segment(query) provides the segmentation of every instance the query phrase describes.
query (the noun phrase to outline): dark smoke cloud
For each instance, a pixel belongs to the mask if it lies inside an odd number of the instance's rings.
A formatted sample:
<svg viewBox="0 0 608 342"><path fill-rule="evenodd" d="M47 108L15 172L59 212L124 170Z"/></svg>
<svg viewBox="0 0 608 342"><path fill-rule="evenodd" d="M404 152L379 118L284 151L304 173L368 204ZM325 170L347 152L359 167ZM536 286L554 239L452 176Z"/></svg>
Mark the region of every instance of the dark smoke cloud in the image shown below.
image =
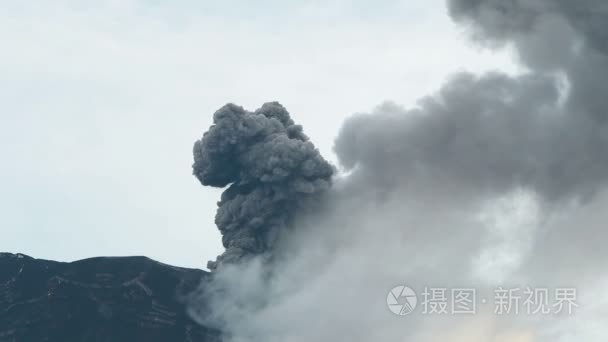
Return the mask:
<svg viewBox="0 0 608 342"><path fill-rule="evenodd" d="M407 111L390 104L382 105L374 114L356 115L345 122L335 146L341 164L348 168L356 168L355 176L366 177L361 182L390 189L396 184L426 181L431 187L446 186L458 187L457 192L472 191L486 193L501 193L517 187L531 188L550 201L570 197L588 198L608 180L608 127L599 125L589 117L568 115L561 108L558 91L552 78L533 74L514 78L499 74L488 74L478 77L468 74L461 74L456 76L434 96L421 100L419 108Z"/></svg>
<svg viewBox="0 0 608 342"><path fill-rule="evenodd" d="M584 43L605 54L608 52L608 24L605 19L608 14L608 4L603 0L582 0L576 1L562 0L448 0L449 12L455 20L467 23L474 26L483 37L503 41L512 40L515 36L524 35L544 34L540 28L544 21L555 20L570 25L573 31L578 33L577 39L584 39ZM573 44L573 39L560 39L565 44ZM556 43L555 39L548 42ZM557 34L562 32L553 32Z"/></svg>
<svg viewBox="0 0 608 342"><path fill-rule="evenodd" d="M194 146L194 157L193 172L203 185L218 187L228 187L221 196L215 221L223 236L222 242L227 251L218 258L217 262L235 262L246 256L267 254L282 230L289 226L296 210L328 188L333 172L332 166L325 160L303 132L301 126L295 124L283 106L271 101L252 113L232 104L225 105L214 114L214 123ZM208 266L212 269L216 268L216 262L210 262Z"/></svg>
<svg viewBox="0 0 608 342"><path fill-rule="evenodd" d="M388 102L371 113L355 115L344 123L334 147L341 165L347 171L327 194L324 210L292 220L300 199L326 191L333 172L312 146L303 160L315 160L305 184L320 182L307 192L292 189L303 171L297 167L279 167L289 172L269 172L262 161L290 159L291 150L282 150L286 145L307 143L283 110L275 103L276 120L269 119L268 109L250 113L230 104L216 113L216 124L195 147L195 173L203 184L221 187L232 184L222 197L217 219L227 249L226 260L267 252L278 230L293 223L299 227L273 247L278 255L271 274L265 274L258 258L229 266L216 273L212 287L222 289L225 294L207 296L211 307L198 316L219 325L232 342L291 341L465 341L483 342L606 341L608 334L604 329L607 251L601 245L606 239L608 163L608 99L605 82L608 77L608 3L603 0L448 0L450 16L471 28L475 39L487 45L511 45L527 71L516 76L494 72L479 76L463 72L454 76L435 94L422 99L417 108L407 110ZM443 321L418 319L394 320L383 305L385 290L404 281L415 287L430 286L453 287L465 284L478 288L508 285L576 286L581 294L580 309L576 316L539 321L530 317L497 317L482 311L476 316ZM269 195L288 192L280 201Z"/></svg>
<svg viewBox="0 0 608 342"><path fill-rule="evenodd" d="M358 167L360 176L367 175L364 182L392 184L396 182L414 182L423 178L437 182L449 183L462 189L499 192L520 186L536 190L544 199L589 198L608 181L608 99L605 82L608 76L608 2L601 0L449 0L448 4L450 15L457 21L469 26L477 41L512 45L521 60L529 69L524 75L510 76L498 73L490 73L478 77L464 73L454 76L436 95L423 99L417 109L405 110L389 105L381 106L373 115L358 115L346 121L336 143L336 151L341 162L346 168Z"/></svg>
<svg viewBox="0 0 608 342"><path fill-rule="evenodd" d="M341 164L351 172L347 181L356 192L382 193L384 198L403 198L414 196L430 206L420 211L423 230L460 248L442 246L427 253L421 248L421 254L428 258L447 249L449 256L441 261L457 260L472 267L472 272L484 281L516 281L540 284L572 284L582 292L580 315L563 321L541 323L521 319L522 329L532 335L524 341L542 341L605 340L608 334L604 329L590 329L604 317L605 309L599 309L607 299L598 289L606 284L607 251L599 246L608 236L605 228L608 174L608 101L606 81L608 77L608 1L533 0L448 0L449 13L456 21L468 26L475 40L491 48L507 46L515 52L525 71L515 76L493 72L479 76L463 73L453 76L436 94L421 100L417 108L406 110L390 103L379 107L371 114L359 114L346 121L334 147ZM505 215L509 218L493 229L496 218L489 219L488 230L479 229L475 234L467 234L472 224L458 225L447 219L436 233L429 229L429 218L443 211L435 204L451 199L454 209L465 203L488 203L490 208L502 201L496 199L519 189L527 196L523 217L531 218L528 223L517 222L516 215L499 207L497 218ZM453 240L463 236L467 239L483 241L479 248ZM480 341L503 341L492 331L492 338L484 337ZM508 207L519 201L507 196ZM471 251L474 262L460 251ZM483 216L495 209L482 208ZM514 321L507 321L502 327L513 325ZM447 283L456 275L450 272Z"/></svg>
<svg viewBox="0 0 608 342"><path fill-rule="evenodd" d="M565 75L570 85L569 112L573 115L588 115L605 122L608 118L608 99L605 95L605 80L608 76L608 2L601 0L582 0L578 1L562 0L448 0L449 13L455 20L468 26L473 30L473 36L482 41L512 44L522 62L536 72L557 72Z"/></svg>
<svg viewBox="0 0 608 342"><path fill-rule="evenodd" d="M524 66L529 68L529 74L539 77L552 75L565 80L562 105L553 110L556 114L545 119L537 125L529 119L529 133L539 137L537 144L520 143L521 155L530 155L540 144L545 146L546 152L537 158L540 169L552 171L530 184L535 189L562 197L592 195L604 188L608 180L608 101L606 81L608 77L608 2L604 0L582 0L578 1L560 0L448 0L449 13L456 21L466 25L471 29L475 38L481 41L511 45ZM603 241L607 238L604 219L597 219L602 211L596 207L605 205L605 195L587 205L588 213L567 220L567 224L556 225L534 248L537 253L537 267L531 272L537 274L549 264L561 261L568 270L567 260L576 264L577 279L581 279L581 271L588 268L597 277L597 269L605 268L606 255L601 248L588 248L597 241ZM554 106L554 101L550 99L545 104L549 107ZM513 164L521 169L525 164L518 162ZM565 258L565 249L572 253ZM549 272L553 278L559 273ZM583 216L597 218L588 219Z"/></svg>

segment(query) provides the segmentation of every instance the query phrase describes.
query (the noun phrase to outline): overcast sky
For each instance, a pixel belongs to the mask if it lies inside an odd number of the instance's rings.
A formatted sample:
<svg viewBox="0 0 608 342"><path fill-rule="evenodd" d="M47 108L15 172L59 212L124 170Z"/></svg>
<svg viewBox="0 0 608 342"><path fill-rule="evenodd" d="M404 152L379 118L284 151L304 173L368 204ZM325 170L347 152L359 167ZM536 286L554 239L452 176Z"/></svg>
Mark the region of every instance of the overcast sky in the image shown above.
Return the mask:
<svg viewBox="0 0 608 342"><path fill-rule="evenodd" d="M210 125L213 112L229 101L253 110L265 102L276 100L283 104L329 160L334 160L332 145L343 120L354 113L369 111L386 100L408 107L414 106L417 99L436 90L450 73L465 70L476 72L494 69L516 71L509 53L484 51L467 40L462 28L454 25L447 16L444 1L384 1L380 7L374 1L258 1L200 1L110 0L106 1L56 1L0 2L0 153L2 160L0 171L0 251L27 253L33 257L68 261L99 255L145 255L170 264L201 268L223 250L213 220L221 189L203 188L191 174L192 145Z"/></svg>

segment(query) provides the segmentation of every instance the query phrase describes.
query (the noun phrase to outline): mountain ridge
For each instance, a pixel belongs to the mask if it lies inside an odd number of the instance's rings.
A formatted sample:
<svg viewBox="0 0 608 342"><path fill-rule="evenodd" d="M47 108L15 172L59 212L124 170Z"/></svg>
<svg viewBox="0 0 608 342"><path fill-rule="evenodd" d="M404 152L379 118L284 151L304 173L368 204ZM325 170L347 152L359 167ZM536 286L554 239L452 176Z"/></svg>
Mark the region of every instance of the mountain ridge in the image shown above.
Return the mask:
<svg viewBox="0 0 608 342"><path fill-rule="evenodd" d="M187 315L186 311L188 295L210 276L210 272L164 264L143 256L117 257L95 257L69 262L62 262L33 258L24 254L0 253L0 342L43 341L53 342L108 341L220 341L220 335L218 331L198 324Z"/></svg>

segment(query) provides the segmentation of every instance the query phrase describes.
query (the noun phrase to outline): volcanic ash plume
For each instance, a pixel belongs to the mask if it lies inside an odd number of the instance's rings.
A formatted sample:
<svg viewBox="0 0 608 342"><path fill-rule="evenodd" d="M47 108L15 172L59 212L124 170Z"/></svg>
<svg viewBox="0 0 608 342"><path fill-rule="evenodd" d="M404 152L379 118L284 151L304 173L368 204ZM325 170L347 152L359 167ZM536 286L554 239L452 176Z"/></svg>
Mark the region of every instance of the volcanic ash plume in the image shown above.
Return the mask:
<svg viewBox="0 0 608 342"><path fill-rule="evenodd" d="M193 152L194 156L193 173L203 185L218 187L228 187L223 193L219 202L215 221L223 236L222 241L226 250L215 262L210 261L207 266L213 270L223 263L234 263L246 257L257 255L269 257L274 243L282 230L289 227L296 210L310 203L329 187L334 170L304 134L301 126L295 124L284 107L276 102L269 102L253 113L233 104L227 104L214 113L213 124L200 140L196 141Z"/></svg>
<svg viewBox="0 0 608 342"><path fill-rule="evenodd" d="M190 313L201 323L221 329L225 342L384 341L426 342L449 341L486 342L522 341L529 342L608 341L606 326L608 252L604 246L608 236L608 100L606 84L608 77L608 11L606 0L448 0L448 10L453 19L468 26L479 42L510 45L526 70L514 75L494 72L477 75L463 72L452 76L436 93L423 98L415 108L407 109L388 103L369 114L354 115L345 122L335 142L336 157L347 173L335 178L333 188L325 193L322 210L295 211L302 200L327 188L332 171L277 104L269 104L253 114L231 105L217 112L214 126L195 147L195 173L204 184L231 187L224 193L217 219L228 250L220 261L257 253L266 254L280 228L294 226L271 249L275 262L266 265L257 259L221 268L201 291L201 299L194 303ZM526 296L520 291L519 314L498 316L491 294L498 288L575 288L578 294L573 315L530 315L524 313ZM480 300L487 295L488 303L478 302L476 315L424 315L424 292L427 287L454 289L463 286L477 290ZM386 294L396 285L407 285L419 295L417 311L401 319L387 309Z"/></svg>

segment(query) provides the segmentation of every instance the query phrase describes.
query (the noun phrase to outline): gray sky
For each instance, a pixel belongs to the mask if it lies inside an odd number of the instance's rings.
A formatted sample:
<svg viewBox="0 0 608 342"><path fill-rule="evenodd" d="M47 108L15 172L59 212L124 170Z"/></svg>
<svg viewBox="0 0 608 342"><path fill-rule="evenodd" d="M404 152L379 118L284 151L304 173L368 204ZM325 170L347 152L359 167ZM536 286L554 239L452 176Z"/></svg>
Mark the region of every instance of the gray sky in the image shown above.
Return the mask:
<svg viewBox="0 0 608 342"><path fill-rule="evenodd" d="M438 89L448 75L457 71L516 70L508 53L483 50L467 40L461 28L449 21L443 0L418 2L390 0L379 6L372 1L261 1L254 4L244 1L188 1L170 2L125 0L121 1L37 1L0 3L0 101L2 105L0 131L0 207L1 251L25 253L39 258L70 260L99 255L145 255L167 263L200 268L221 252L220 236L212 220L221 189L203 188L191 174L192 145L210 125L213 112L227 102L233 102L253 111L266 101L280 100L328 159L335 160L331 147L343 120L355 112L369 111L386 100L410 107L417 99Z"/></svg>

